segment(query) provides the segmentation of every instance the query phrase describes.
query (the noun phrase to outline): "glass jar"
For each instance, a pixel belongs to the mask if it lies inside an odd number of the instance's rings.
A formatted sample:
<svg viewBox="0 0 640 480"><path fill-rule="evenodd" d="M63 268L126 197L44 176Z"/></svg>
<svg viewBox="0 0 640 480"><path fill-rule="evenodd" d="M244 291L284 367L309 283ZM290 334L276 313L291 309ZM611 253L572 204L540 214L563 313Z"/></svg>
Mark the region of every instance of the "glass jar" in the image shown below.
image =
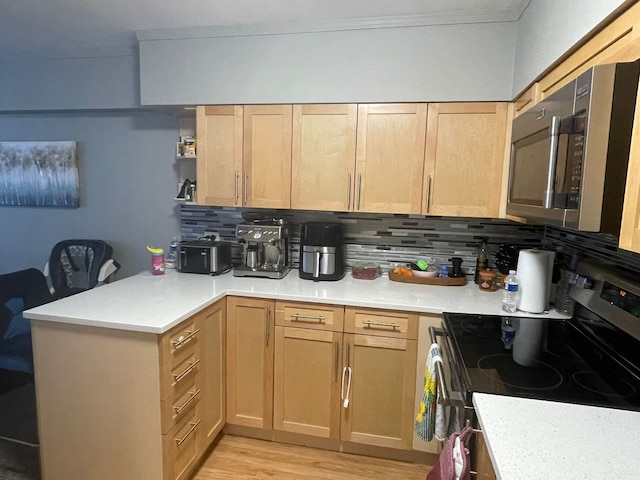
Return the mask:
<svg viewBox="0 0 640 480"><path fill-rule="evenodd" d="M489 291L493 291L497 290L497 282L496 280L497 274L488 268L479 271L479 283L478 283L480 290Z"/></svg>

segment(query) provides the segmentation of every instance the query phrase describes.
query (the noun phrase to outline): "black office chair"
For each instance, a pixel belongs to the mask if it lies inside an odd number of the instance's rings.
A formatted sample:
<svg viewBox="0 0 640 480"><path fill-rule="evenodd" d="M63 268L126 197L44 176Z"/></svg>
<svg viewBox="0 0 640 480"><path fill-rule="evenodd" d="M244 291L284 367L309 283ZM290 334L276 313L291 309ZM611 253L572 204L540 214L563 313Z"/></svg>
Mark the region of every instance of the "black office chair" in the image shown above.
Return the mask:
<svg viewBox="0 0 640 480"><path fill-rule="evenodd" d="M120 264L112 258L113 250L109 244L101 240L72 239L59 242L53 248L48 262L45 268L45 273L49 278L52 292L56 298L66 297L95 287L107 282L110 276L120 268Z"/></svg>
<svg viewBox="0 0 640 480"><path fill-rule="evenodd" d="M34 268L28 269L0 275L0 438L10 441L34 447L38 447L37 418L35 396L33 381L33 351L31 337L31 323L21 315L24 310L50 302L53 298L43 273Z"/></svg>

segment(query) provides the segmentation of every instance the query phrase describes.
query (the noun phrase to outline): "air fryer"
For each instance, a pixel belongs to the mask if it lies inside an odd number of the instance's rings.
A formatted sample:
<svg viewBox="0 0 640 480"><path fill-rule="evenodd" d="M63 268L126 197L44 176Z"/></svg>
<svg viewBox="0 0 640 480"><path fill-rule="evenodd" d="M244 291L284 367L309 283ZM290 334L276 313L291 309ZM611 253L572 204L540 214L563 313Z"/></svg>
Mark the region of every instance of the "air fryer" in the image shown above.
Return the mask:
<svg viewBox="0 0 640 480"><path fill-rule="evenodd" d="M340 223L318 222L308 222L301 225L301 232L299 274L299 278L317 281L334 281L342 279L345 273L344 263L344 243L343 228Z"/></svg>

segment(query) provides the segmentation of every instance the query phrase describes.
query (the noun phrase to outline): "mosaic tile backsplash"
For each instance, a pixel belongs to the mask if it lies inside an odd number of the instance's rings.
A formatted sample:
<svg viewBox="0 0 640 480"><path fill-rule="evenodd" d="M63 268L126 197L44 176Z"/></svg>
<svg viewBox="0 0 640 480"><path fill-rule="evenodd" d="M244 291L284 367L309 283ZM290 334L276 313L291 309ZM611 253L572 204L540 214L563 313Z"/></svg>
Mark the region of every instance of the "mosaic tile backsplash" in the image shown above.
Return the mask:
<svg viewBox="0 0 640 480"><path fill-rule="evenodd" d="M284 218L291 228L292 266L297 269L299 257L300 227L302 223L310 221L342 222L345 230L346 258L348 266L360 261L368 261L380 264L384 271L398 263L405 263L428 257L434 257L441 263L449 263L448 259L455 255L463 259L462 267L467 275L473 275L477 253L483 239L487 241L490 263L493 267L493 254L503 242L523 248L541 247L544 235L544 227L522 225L508 220L408 215L348 213L289 210L273 210L218 207L205 207L182 205L181 210L181 239L197 239L209 232L217 232L222 240L233 242L237 245L233 250L234 261L240 262L241 246L236 243L235 230L237 224L249 222L256 218Z"/></svg>

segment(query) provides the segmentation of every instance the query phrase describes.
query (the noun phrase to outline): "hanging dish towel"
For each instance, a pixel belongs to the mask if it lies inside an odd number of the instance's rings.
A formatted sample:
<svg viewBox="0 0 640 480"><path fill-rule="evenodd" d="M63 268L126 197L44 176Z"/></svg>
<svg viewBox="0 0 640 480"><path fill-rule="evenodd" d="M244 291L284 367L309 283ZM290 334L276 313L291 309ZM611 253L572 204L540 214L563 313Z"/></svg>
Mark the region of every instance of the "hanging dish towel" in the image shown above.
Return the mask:
<svg viewBox="0 0 640 480"><path fill-rule="evenodd" d="M436 464L428 474L425 480L470 480L470 474L469 451L468 446L473 430L471 427L465 427L462 431L451 434L448 439L440 455Z"/></svg>
<svg viewBox="0 0 640 480"><path fill-rule="evenodd" d="M435 343L431 345L428 353L425 366L425 377L423 397L420 403L419 411L417 415L414 428L418 436L425 441L432 441L436 428L437 392L436 367L436 362L442 362L442 358L439 344ZM444 430L444 411L439 418L442 422L442 426L438 433Z"/></svg>

